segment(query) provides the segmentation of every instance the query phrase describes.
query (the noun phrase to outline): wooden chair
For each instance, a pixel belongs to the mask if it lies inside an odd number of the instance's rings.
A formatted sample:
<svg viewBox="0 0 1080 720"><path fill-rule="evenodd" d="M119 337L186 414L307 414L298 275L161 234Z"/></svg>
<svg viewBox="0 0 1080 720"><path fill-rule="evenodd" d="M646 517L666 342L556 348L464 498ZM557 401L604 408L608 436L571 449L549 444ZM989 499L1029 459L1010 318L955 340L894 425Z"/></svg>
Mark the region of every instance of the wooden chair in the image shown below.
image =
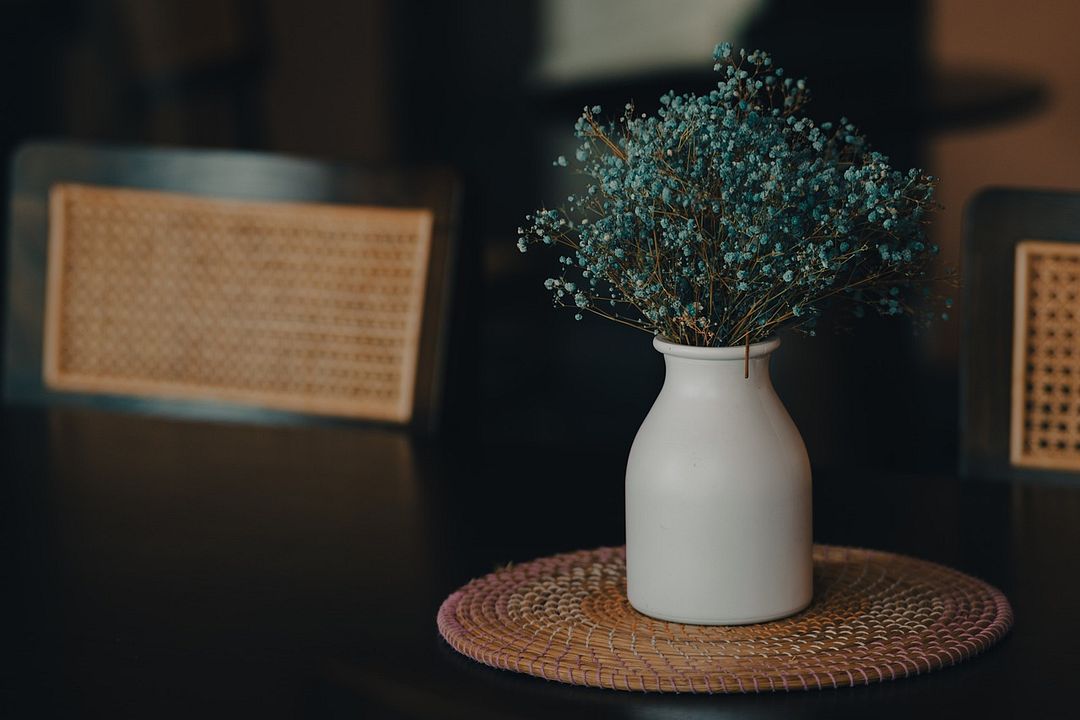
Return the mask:
<svg viewBox="0 0 1080 720"><path fill-rule="evenodd" d="M445 172L384 172L254 153L140 148L105 148L59 143L35 143L20 148L13 161L10 207L4 389L7 401L31 403L74 402L106 407L217 418L284 421L321 416L375 421L427 431L435 428L439 414L456 212L456 182Z"/></svg>
<svg viewBox="0 0 1080 720"><path fill-rule="evenodd" d="M961 472L967 475L1011 479L1049 478L1075 482L1080 476L1080 194L991 188L975 198L967 210L964 264L964 313L961 358Z"/></svg>

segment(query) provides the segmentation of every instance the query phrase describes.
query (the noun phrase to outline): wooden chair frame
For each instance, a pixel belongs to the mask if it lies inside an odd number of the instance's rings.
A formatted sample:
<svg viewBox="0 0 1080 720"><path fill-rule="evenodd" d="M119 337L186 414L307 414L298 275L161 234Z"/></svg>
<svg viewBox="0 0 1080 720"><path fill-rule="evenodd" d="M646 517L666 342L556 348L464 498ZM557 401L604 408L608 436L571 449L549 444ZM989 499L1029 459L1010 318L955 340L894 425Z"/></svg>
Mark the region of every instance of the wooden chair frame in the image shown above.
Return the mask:
<svg viewBox="0 0 1080 720"><path fill-rule="evenodd" d="M1017 258L1026 248L1043 247L1036 243L1080 243L1080 194L996 188L983 191L971 201L966 211L965 235L962 336L960 366L960 472L968 476L1013 480L1048 480L1072 483L1080 482L1078 475L1061 467L1036 467L1037 463L1017 461L1015 445L1017 382L1018 347L1015 332L1018 308Z"/></svg>
<svg viewBox="0 0 1080 720"><path fill-rule="evenodd" d="M438 170L399 171L367 170L336 164L246 152L177 149L98 147L67 143L48 142L23 145L13 159L9 214L3 388L6 402L38 404L62 403L204 418L278 422L320 422L319 417L285 405L266 407L242 404L243 398L212 400L96 393L89 387L70 393L48 385L43 371L47 304L50 191L57 186L71 184L111 188L128 188L203 197L242 205L248 201L298 204L297 208L333 205L391 208L427 208L432 218L430 243L411 416L406 425L421 434L435 430L439 422L453 274L459 198L458 183L450 173Z"/></svg>

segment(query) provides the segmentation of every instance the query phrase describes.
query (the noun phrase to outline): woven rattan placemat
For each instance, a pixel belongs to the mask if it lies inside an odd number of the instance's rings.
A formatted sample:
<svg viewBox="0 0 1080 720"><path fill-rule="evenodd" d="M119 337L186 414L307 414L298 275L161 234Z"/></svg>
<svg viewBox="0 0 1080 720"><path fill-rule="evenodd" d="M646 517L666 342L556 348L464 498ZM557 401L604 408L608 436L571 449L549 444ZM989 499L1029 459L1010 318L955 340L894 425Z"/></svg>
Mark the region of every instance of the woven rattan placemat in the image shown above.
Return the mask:
<svg viewBox="0 0 1080 720"><path fill-rule="evenodd" d="M815 546L814 601L805 611L781 621L743 626L695 626L654 620L637 612L626 602L624 548L607 548L563 554L506 568L472 581L446 599L438 612L438 627L445 640L460 653L490 666L573 684L636 691L723 693L829 688L891 680L955 664L988 648L1003 637L1012 625L1012 610L1002 592L982 581L940 565L900 555L852 548Z"/></svg>

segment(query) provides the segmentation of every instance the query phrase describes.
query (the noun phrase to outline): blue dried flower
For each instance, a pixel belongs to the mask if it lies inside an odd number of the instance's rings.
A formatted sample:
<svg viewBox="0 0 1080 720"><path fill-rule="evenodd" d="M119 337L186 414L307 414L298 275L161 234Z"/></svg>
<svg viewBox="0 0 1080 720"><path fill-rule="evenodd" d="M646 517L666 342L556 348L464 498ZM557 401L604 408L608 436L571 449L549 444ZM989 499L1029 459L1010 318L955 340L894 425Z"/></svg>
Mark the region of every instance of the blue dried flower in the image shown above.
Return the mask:
<svg viewBox="0 0 1080 720"><path fill-rule="evenodd" d="M600 106L586 107L573 128L579 143L575 168L585 179L584 192L569 196L565 210L542 209L530 216L516 243L523 252L535 244L559 244L570 251L559 258L562 274L545 282L556 304L583 309L692 345L715 346L760 340L785 325L811 332L826 299L848 303L857 317L869 306L887 315L916 313L902 298L902 289L927 282L926 267L939 249L924 238L925 215L933 208L934 179L918 170L896 171L885 156L872 150L848 118L817 124L802 113L810 95L806 81L786 77L765 52L737 52L726 42L713 51L718 83L705 95L664 93L656 116L637 114L629 103L621 116L608 124L598 119ZM571 164L561 155L554 163L561 167Z"/></svg>

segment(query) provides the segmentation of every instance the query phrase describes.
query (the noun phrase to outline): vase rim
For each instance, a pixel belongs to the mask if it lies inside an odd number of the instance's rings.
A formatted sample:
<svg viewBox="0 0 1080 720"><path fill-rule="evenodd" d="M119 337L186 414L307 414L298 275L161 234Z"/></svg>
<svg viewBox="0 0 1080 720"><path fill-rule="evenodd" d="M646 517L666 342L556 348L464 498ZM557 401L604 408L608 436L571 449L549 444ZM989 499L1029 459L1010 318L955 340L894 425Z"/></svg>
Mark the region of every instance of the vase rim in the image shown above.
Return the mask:
<svg viewBox="0 0 1080 720"><path fill-rule="evenodd" d="M747 356L747 345L716 347L708 347L690 346L676 343L657 334L653 339L653 346L659 353L676 357L703 360L744 360ZM754 358L768 355L778 348L781 343L780 338L774 335L766 339L749 345L749 357Z"/></svg>

